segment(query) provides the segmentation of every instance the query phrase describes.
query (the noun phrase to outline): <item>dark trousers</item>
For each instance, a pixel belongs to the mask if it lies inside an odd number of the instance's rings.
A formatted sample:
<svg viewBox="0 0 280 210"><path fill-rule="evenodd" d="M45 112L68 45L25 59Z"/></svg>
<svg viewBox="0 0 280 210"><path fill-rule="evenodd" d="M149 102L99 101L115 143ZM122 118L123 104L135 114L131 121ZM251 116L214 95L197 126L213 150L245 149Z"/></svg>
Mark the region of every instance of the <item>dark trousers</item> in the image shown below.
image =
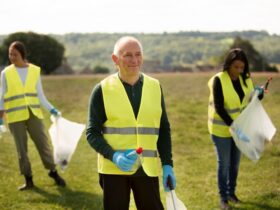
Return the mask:
<svg viewBox="0 0 280 210"><path fill-rule="evenodd" d="M27 132L28 132L36 147L38 151L45 168L47 169L54 170L55 168L52 151L50 146L48 142L48 138L45 132L45 129L42 120L38 118L29 110L30 116L28 120L18 122L10 123L9 128L14 138L17 150L18 156L19 166L21 174L28 176L32 176L31 166L28 155L28 150L27 143L28 137Z"/></svg>
<svg viewBox="0 0 280 210"><path fill-rule="evenodd" d="M158 177L138 176L129 176L115 175L99 174L99 183L103 190L103 200L104 210L129 210L130 195L131 189L134 196L135 203L138 210L163 210L163 206L160 199L159 185L159 181Z"/></svg>
<svg viewBox="0 0 280 210"><path fill-rule="evenodd" d="M222 200L227 200L227 196L235 194L235 189L236 187L238 174L240 159L241 154L239 150L236 146L234 140L231 138L219 137L212 135L211 136L211 137L213 141L216 148L218 167L218 180L219 192Z"/></svg>

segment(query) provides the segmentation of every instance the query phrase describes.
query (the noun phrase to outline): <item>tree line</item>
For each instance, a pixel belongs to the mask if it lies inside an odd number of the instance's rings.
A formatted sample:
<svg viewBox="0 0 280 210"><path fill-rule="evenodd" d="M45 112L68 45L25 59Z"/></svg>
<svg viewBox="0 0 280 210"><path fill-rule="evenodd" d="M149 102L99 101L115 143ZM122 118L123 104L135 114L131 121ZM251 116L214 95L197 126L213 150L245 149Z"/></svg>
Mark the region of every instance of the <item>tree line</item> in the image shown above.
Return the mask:
<svg viewBox="0 0 280 210"><path fill-rule="evenodd" d="M195 66L206 66L218 68L221 63L226 52L231 48L236 47L240 47L247 53L252 71L277 71L276 67L270 65L271 63L280 64L280 36L276 35L271 35L264 31L244 31L242 32L214 33L198 32L185 32L173 33L151 34L125 34L115 33L111 34L99 33L89 33L87 34L73 33L62 35L42 35L31 32L25 33L22 32L11 34L7 36L0 36L0 65L7 65L8 61L7 49L11 41L16 39L25 42L30 53L28 59L36 64L40 64L44 70L43 73L48 74L53 72L60 66L65 63L77 72L105 72L112 71L113 65L111 59L111 55L114 44L120 36L129 35L135 36L141 41L144 49L144 60L147 65L143 67L148 69L150 64L151 70L166 71L191 68Z"/></svg>

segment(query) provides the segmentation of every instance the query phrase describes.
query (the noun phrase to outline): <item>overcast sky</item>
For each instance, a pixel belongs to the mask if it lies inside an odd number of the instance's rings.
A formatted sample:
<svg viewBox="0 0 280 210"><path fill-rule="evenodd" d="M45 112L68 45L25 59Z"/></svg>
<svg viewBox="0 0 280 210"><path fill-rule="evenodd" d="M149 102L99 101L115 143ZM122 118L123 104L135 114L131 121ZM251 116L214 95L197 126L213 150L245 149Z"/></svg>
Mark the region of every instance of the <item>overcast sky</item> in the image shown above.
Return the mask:
<svg viewBox="0 0 280 210"><path fill-rule="evenodd" d="M74 32L84 33L99 32L123 32L130 33L135 32L154 33L188 31L206 31L211 32L253 30L265 30L271 34L275 33L280 35L280 0L175 0L77 0L1 0L0 7L0 34L7 34L20 31L31 31L39 33L54 34L62 34Z"/></svg>

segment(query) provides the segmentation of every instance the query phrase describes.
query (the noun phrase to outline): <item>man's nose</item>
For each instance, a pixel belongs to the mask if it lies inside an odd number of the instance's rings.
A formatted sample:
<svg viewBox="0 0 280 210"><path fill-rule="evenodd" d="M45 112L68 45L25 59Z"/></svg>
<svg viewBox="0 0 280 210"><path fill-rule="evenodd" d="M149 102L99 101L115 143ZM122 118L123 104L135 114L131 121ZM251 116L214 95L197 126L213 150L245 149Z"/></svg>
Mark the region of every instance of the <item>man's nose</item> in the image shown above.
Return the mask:
<svg viewBox="0 0 280 210"><path fill-rule="evenodd" d="M136 62L137 62L137 56L133 55L132 54L131 61Z"/></svg>

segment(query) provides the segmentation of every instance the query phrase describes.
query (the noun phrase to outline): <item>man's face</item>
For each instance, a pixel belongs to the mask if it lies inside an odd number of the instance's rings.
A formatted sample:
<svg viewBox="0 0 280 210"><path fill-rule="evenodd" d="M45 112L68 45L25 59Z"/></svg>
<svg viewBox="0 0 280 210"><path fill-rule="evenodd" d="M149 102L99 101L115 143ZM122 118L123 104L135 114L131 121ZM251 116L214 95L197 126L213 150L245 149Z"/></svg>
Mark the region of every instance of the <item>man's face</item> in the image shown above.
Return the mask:
<svg viewBox="0 0 280 210"><path fill-rule="evenodd" d="M141 49L138 43L130 40L123 43L121 43L120 48L119 56L117 56L113 59L115 63L118 67L120 71L120 73L124 75L131 76L138 75L140 71L143 61L143 59Z"/></svg>

